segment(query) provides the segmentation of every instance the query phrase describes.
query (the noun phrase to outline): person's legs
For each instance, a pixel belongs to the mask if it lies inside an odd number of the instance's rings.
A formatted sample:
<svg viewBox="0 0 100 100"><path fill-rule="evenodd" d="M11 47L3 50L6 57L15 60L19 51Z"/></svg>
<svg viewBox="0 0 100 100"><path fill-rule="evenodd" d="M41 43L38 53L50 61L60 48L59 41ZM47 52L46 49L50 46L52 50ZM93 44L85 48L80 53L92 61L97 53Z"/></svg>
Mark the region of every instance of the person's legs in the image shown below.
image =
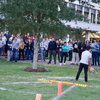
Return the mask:
<svg viewBox="0 0 100 100"><path fill-rule="evenodd" d="M33 61L33 57L31 49L30 51L30 56L32 61Z"/></svg>
<svg viewBox="0 0 100 100"><path fill-rule="evenodd" d="M53 52L54 62L56 65L56 51L54 49Z"/></svg>
<svg viewBox="0 0 100 100"><path fill-rule="evenodd" d="M75 52L73 52L72 62L74 65L75 61Z"/></svg>
<svg viewBox="0 0 100 100"><path fill-rule="evenodd" d="M21 50L23 59L24 61L24 49Z"/></svg>
<svg viewBox="0 0 100 100"><path fill-rule="evenodd" d="M65 53L64 51L64 57L65 55L64 59L64 63L66 63L66 57L68 56L66 51Z"/></svg>
<svg viewBox="0 0 100 100"><path fill-rule="evenodd" d="M41 50L41 60L43 63L43 50Z"/></svg>
<svg viewBox="0 0 100 100"><path fill-rule="evenodd" d="M0 48L0 55L1 57L2 48Z"/></svg>
<svg viewBox="0 0 100 100"><path fill-rule="evenodd" d="M26 53L27 57L27 60L29 60L29 50L27 50L27 55Z"/></svg>
<svg viewBox="0 0 100 100"><path fill-rule="evenodd" d="M43 51L43 61L45 61L45 53L46 53L44 49Z"/></svg>
<svg viewBox="0 0 100 100"><path fill-rule="evenodd" d="M95 66L97 66L96 62L97 60L97 52L95 52Z"/></svg>
<svg viewBox="0 0 100 100"><path fill-rule="evenodd" d="M50 49L49 53L50 55L48 64L51 63L52 59L52 51Z"/></svg>
<svg viewBox="0 0 100 100"><path fill-rule="evenodd" d="M61 58L61 64L63 61L64 51L63 53L62 51Z"/></svg>
<svg viewBox="0 0 100 100"><path fill-rule="evenodd" d="M21 53L21 49L19 49L19 61L20 59Z"/></svg>
<svg viewBox="0 0 100 100"><path fill-rule="evenodd" d="M10 55L11 57L10 52L10 50L8 50L7 53L7 61L11 60L10 59Z"/></svg>
<svg viewBox="0 0 100 100"><path fill-rule="evenodd" d="M61 62L62 51L59 51L59 62Z"/></svg>
<svg viewBox="0 0 100 100"><path fill-rule="evenodd" d="M97 54L98 60L98 66L100 66L99 60L100 54L100 53Z"/></svg>
<svg viewBox="0 0 100 100"><path fill-rule="evenodd" d="M80 63L79 62L79 53L76 53L76 64Z"/></svg>
<svg viewBox="0 0 100 100"><path fill-rule="evenodd" d="M19 50L15 49L15 62L17 62L18 56L18 51Z"/></svg>
<svg viewBox="0 0 100 100"><path fill-rule="evenodd" d="M88 65L85 65L84 63L84 70L85 78L85 82L87 82L87 77Z"/></svg>
<svg viewBox="0 0 100 100"><path fill-rule="evenodd" d="M79 51L79 59L81 59L81 51Z"/></svg>
<svg viewBox="0 0 100 100"><path fill-rule="evenodd" d="M80 74L83 68L83 64L81 62L79 68L76 78L77 81L78 79Z"/></svg>
<svg viewBox="0 0 100 100"><path fill-rule="evenodd" d="M14 48L11 52L10 62L11 61L13 61L14 52Z"/></svg>

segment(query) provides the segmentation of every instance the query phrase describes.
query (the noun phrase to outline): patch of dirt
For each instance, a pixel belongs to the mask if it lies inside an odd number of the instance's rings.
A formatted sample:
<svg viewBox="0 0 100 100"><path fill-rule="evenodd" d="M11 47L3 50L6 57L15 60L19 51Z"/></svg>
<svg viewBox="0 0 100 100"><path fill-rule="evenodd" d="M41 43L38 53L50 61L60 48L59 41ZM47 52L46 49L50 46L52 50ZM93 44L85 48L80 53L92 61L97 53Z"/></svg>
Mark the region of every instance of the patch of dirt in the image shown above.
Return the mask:
<svg viewBox="0 0 100 100"><path fill-rule="evenodd" d="M28 67L22 71L29 72L49 72L49 70L45 69L47 68L41 67L37 67L37 69L32 69L32 67Z"/></svg>

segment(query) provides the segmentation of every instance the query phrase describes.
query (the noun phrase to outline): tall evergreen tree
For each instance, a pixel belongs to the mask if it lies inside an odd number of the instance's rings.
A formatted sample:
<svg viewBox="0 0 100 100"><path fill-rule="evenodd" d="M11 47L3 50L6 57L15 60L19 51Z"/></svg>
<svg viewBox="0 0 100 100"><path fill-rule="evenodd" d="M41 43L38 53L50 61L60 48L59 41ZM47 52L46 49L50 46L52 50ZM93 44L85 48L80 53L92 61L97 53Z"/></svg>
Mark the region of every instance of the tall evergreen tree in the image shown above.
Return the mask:
<svg viewBox="0 0 100 100"><path fill-rule="evenodd" d="M33 69L37 69L37 62L38 50L38 46L39 42L40 34L48 33L52 32L63 35L67 34L67 29L68 31L69 26L66 26L63 22L62 24L62 20L69 21L73 20L77 18L78 20L82 20L83 16L82 15L77 13L74 9L68 8L67 7L67 2L66 4L65 0L3 0L5 1L1 1L1 7L0 11L1 13L5 18L4 22L6 23L6 28L11 31L17 31L15 32L25 31L23 32L27 31L31 33L33 33L34 37L35 37L34 50L33 65Z"/></svg>

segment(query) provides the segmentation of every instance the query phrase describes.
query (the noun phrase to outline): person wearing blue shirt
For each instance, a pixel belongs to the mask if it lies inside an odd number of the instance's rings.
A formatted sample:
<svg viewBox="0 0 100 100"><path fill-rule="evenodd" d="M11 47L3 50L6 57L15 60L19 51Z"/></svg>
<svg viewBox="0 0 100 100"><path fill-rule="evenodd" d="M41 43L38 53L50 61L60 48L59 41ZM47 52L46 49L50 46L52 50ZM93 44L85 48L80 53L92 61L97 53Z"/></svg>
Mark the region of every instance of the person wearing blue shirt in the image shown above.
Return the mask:
<svg viewBox="0 0 100 100"><path fill-rule="evenodd" d="M94 43L91 44L92 54L92 66L94 66L94 62L95 62L95 66L97 66L96 62L97 56L98 44L96 41L96 39L94 39Z"/></svg>
<svg viewBox="0 0 100 100"><path fill-rule="evenodd" d="M63 46L62 44L62 52L61 61L60 65L62 65L63 59L64 56L64 64L65 66L66 58L67 56L68 58L68 46L67 46L65 41Z"/></svg>
<svg viewBox="0 0 100 100"><path fill-rule="evenodd" d="M11 37L7 43L7 61L10 61L11 54L12 46L12 42L13 44L12 39Z"/></svg>
<svg viewBox="0 0 100 100"><path fill-rule="evenodd" d="M97 54L98 62L98 66L100 66L99 60L100 54L100 41L99 39L98 48Z"/></svg>

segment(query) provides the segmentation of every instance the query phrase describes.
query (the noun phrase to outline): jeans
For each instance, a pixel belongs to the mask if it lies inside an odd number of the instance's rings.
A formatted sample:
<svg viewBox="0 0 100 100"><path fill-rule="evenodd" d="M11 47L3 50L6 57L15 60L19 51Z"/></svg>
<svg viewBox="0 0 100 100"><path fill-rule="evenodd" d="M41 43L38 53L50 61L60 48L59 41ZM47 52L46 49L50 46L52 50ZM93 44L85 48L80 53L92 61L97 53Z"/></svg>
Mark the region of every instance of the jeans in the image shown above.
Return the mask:
<svg viewBox="0 0 100 100"><path fill-rule="evenodd" d="M33 59L32 51L29 49L28 48L27 52L26 56L27 54L27 60L29 60L29 54L31 58L32 61Z"/></svg>
<svg viewBox="0 0 100 100"><path fill-rule="evenodd" d="M97 58L97 52L93 52L92 50L92 60L93 66L95 61L95 65L98 65L96 64Z"/></svg>
<svg viewBox="0 0 100 100"><path fill-rule="evenodd" d="M2 48L0 48L0 55L1 57Z"/></svg>
<svg viewBox="0 0 100 100"><path fill-rule="evenodd" d="M98 62L99 67L100 66L99 59L100 55L100 51L99 50L97 54Z"/></svg>
<svg viewBox="0 0 100 100"><path fill-rule="evenodd" d="M45 55L45 50L41 50L41 60L43 63Z"/></svg>
<svg viewBox="0 0 100 100"><path fill-rule="evenodd" d="M85 76L84 75L86 83L87 81L87 75L88 69L88 65L81 63L80 62L80 66L76 77L76 80L78 80L80 74L83 68L84 68L84 72Z"/></svg>
<svg viewBox="0 0 100 100"><path fill-rule="evenodd" d="M15 62L17 62L18 56L18 50L14 48L13 49L11 52L11 56L10 61L13 61L13 57L15 53Z"/></svg>
<svg viewBox="0 0 100 100"><path fill-rule="evenodd" d="M56 65L56 50L51 50L49 51L50 55L49 62L50 64L52 60L52 54L54 58L54 62Z"/></svg>

